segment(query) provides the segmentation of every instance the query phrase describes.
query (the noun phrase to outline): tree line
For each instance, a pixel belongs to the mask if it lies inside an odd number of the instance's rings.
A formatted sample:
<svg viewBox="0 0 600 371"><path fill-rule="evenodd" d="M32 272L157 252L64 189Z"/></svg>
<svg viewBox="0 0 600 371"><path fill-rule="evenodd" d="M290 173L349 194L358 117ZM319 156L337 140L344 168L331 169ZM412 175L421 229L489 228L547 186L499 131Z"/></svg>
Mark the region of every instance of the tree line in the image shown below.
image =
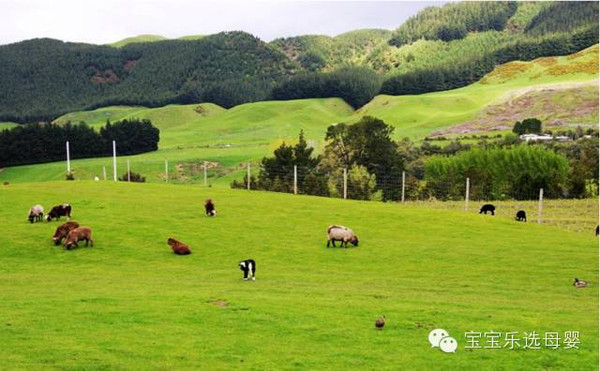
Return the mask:
<svg viewBox="0 0 600 371"><path fill-rule="evenodd" d="M479 80L486 74L492 71L497 65L516 60L528 61L541 57L572 54L587 47L598 43L598 25L569 34L557 34L549 36L523 39L507 44L489 53L474 57L459 64L454 63L440 64L429 67L425 67L399 75L392 76L383 81L380 93L394 95L419 94L436 91L450 90L468 85Z"/></svg>
<svg viewBox="0 0 600 371"><path fill-rule="evenodd" d="M70 142L70 154L72 159L108 156L112 154L112 141L117 141L117 150L119 155L129 155L158 150L159 134L159 129L153 126L150 120L128 119L113 123L109 122L98 132L83 122L76 124L68 122L63 125L51 124L28 124L10 129L6 129L0 132L0 167L13 166L57 161L66 159L65 141Z"/></svg>
<svg viewBox="0 0 600 371"><path fill-rule="evenodd" d="M394 201L401 199L401 173L405 171L405 196L409 199L423 199L434 198L442 200L464 199L467 177L472 184L470 192L471 198L481 200L508 199L535 199L542 187L546 198L578 198L598 195L598 172L599 164L597 131L592 138L581 138L569 143L522 143L514 133L491 143L486 140L474 145L454 141L442 148L427 141L418 146L407 138L400 141L391 140L395 129L377 118L366 116L354 124L340 123L330 126L325 135L326 144L322 154L315 155L301 132L297 144L291 145L284 143L274 151L273 156L261 159L259 175L233 181L231 187L236 188L246 188L249 181L251 189L257 189L290 193L294 191L294 165L297 170L298 192L305 194L335 197L342 197L344 190L343 169L347 169L347 197L352 199Z"/></svg>

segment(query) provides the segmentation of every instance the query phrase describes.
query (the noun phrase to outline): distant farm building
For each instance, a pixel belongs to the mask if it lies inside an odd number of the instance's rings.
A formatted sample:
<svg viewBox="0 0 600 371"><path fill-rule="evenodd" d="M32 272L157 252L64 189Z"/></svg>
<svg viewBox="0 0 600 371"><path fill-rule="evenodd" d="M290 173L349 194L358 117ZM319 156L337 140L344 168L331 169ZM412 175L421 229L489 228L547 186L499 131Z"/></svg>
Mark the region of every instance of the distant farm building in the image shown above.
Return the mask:
<svg viewBox="0 0 600 371"><path fill-rule="evenodd" d="M553 137L552 135L546 134L538 135L540 134L522 134L521 136L520 134L520 139L526 141L526 142L533 141L547 141L556 140L562 142L571 141L572 139L570 137L566 136L557 136Z"/></svg>

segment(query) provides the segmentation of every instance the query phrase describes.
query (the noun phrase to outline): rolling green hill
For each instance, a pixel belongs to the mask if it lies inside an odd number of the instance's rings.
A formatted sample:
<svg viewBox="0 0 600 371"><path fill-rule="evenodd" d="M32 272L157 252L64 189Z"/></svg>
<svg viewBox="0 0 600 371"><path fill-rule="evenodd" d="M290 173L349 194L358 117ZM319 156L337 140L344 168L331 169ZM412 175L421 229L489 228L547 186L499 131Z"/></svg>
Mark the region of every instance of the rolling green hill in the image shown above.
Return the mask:
<svg viewBox="0 0 600 371"><path fill-rule="evenodd" d="M341 97L356 108L357 94L368 95L358 101L362 104L378 94L407 95L449 90L475 83L498 64L547 56L568 55L598 43L598 2L462 2L424 9L392 32L385 30L357 30L333 37L313 35L279 39L266 43L244 32L224 32L214 35L185 37L174 40L163 40L161 36L144 35L119 41L112 46L62 42L50 39L36 39L0 46L0 85L6 88L0 90L0 120L20 123L53 120L64 113L113 105L139 105L151 107L200 102L208 102L229 108L243 103L276 99L293 99L325 97ZM349 67L359 68L361 74L342 73ZM305 85L309 80L313 83L304 90L293 85L298 81ZM356 76L369 76L370 85ZM332 84L330 74L339 72Z"/></svg>
<svg viewBox="0 0 600 371"><path fill-rule="evenodd" d="M170 39L160 35L142 34L144 35L140 35L133 37L129 37L106 45L119 48L129 44L136 43L143 43L159 41L168 40ZM177 38L177 40L191 40L189 41L198 40L203 38L207 35L188 35Z"/></svg>
<svg viewBox="0 0 600 371"><path fill-rule="evenodd" d="M478 82L463 88L440 92L409 96L395 96L381 95L357 111L357 115L373 115L397 127L397 136L421 137L462 124L468 126L460 128L468 132L487 131L499 126L510 130L515 122L525 117L538 116L548 122L562 119L564 123L598 124L598 44L571 56L540 58L530 62L512 62L498 67ZM565 96L570 97L579 95L580 99L564 100ZM500 116L499 111L510 113ZM536 97L527 99L534 92Z"/></svg>
<svg viewBox="0 0 600 371"><path fill-rule="evenodd" d="M111 105L130 105L163 106L170 103L212 102L229 107L249 101L264 100L269 96L271 85L284 78L289 62L285 56L251 35L241 32L225 32L194 40L167 40L129 43L119 48L86 44L68 43L50 39L35 39L13 44L0 46L0 83L5 89L0 90L0 121L27 122L53 119L67 112Z"/></svg>
<svg viewBox="0 0 600 371"><path fill-rule="evenodd" d="M388 43L391 33L389 30L371 29L364 29L346 33L333 37L322 35L308 35L276 39L269 44L280 50L291 60L298 63L302 69L311 70L331 70L348 64L363 65L367 56L374 49Z"/></svg>
<svg viewBox="0 0 600 371"><path fill-rule="evenodd" d="M209 183L216 185L228 185L231 180L241 177L246 161L255 162L268 155L283 141L294 142L301 128L310 142L320 152L327 126L333 123L356 121L365 114L379 117L396 128L395 139L407 137L417 140L437 134L447 135L496 131L502 133L510 130L514 122L533 115L542 118L546 126L552 128L565 128L572 124L597 125L598 97L598 45L570 56L543 58L530 62L514 62L499 67L479 82L464 88L443 92L397 97L381 95L368 104L356 111L339 98L260 102L241 105L226 110L213 104L170 105L158 108L132 107L107 107L91 111L74 112L56 119L58 123L84 121L97 129L105 124L106 120L117 121L124 118L149 118L161 131L159 151L133 156L119 158L119 177L124 172L126 159L130 158L134 171L143 173L152 182L164 181L164 160L169 159L171 181L203 181L197 165L210 160ZM7 168L0 172L0 181L19 182L59 180L64 179L65 163L55 163ZM91 179L95 176L102 177L102 167L106 165L110 176L111 162L108 158L73 160L73 168L77 179ZM185 169L178 172L178 164Z"/></svg>
<svg viewBox="0 0 600 371"><path fill-rule="evenodd" d="M113 43L107 45L119 48L129 44L136 43L144 43L158 41L166 40L165 37L158 35L145 34L132 37L126 38Z"/></svg>
<svg viewBox="0 0 600 371"><path fill-rule="evenodd" d="M508 369L589 369L598 362L598 287L593 278L598 276L597 239L591 234L577 234L550 227L469 213L434 210L412 206L185 186L62 181L51 183L1 186L0 199L0 260L3 268L0 283L1 357L3 366L10 369L66 368L134 369L144 365L168 369L233 369L241 367L255 369L487 369L501 365ZM57 222L28 224L24 212L36 202L47 207L67 201L73 205L73 219L91 228L95 247L80 247L69 252L51 242ZM352 227L361 240L357 248L326 248L326 227L334 222ZM501 332L500 349L466 349L468 331ZM455 354L446 354L428 344L428 334L437 327L447 330L460 344ZM525 334L534 331L543 339L546 332L560 333L560 349L549 349L541 339L541 349L523 349ZM257 261L256 282L244 282L237 262L251 258ZM165 241L172 236L192 246L191 256L173 255ZM203 217L202 201L210 196L216 202L218 217ZM579 331L578 349L567 349L563 339L566 331ZM504 334L517 331L520 349L504 348ZM575 289L571 284L573 277L592 280L591 288ZM384 330L376 330L373 322L382 314L388 318Z"/></svg>
<svg viewBox="0 0 600 371"><path fill-rule="evenodd" d="M311 143L318 147L322 140L324 131L330 124L350 119L354 111L342 100L337 98L304 100L260 102L242 105L226 110L211 104L175 105L158 108L124 107L109 107L91 111L71 113L60 118L56 122L74 122L85 121L96 127L103 125L107 119L116 120L129 117L148 118L161 130L159 151L119 158L120 176L125 170L125 158L131 159L133 170L147 176L149 181L164 181L164 159L170 160L170 173L176 177L176 165L209 161L217 165L210 170L210 183L229 184L244 162L257 160L268 155L284 140L289 142L297 140L299 131L304 130ZM0 181L20 182L64 179L64 166L63 162L7 168L0 172ZM76 160L72 162L76 179L91 179L95 176L102 177L102 166L111 167L110 158ZM188 181L188 176L171 181ZM72 151L76 151L76 143L72 143ZM195 173L195 180L202 176Z"/></svg>

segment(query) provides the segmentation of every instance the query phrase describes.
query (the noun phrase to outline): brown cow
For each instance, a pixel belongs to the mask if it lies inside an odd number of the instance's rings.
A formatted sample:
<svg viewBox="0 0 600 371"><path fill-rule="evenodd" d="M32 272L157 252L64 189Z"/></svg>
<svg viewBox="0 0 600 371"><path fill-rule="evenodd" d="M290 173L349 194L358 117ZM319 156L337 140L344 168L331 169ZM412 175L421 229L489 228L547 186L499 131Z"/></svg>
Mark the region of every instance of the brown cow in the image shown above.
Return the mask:
<svg viewBox="0 0 600 371"><path fill-rule="evenodd" d="M79 227L79 224L75 221L70 221L61 225L57 228L53 237L54 245L58 245L62 242L63 238L66 238L71 230L72 230Z"/></svg>
<svg viewBox="0 0 600 371"><path fill-rule="evenodd" d="M167 242L171 247L174 253L178 255L186 255L191 254L191 251L188 245L185 244L172 238L169 238Z"/></svg>
<svg viewBox="0 0 600 371"><path fill-rule="evenodd" d="M88 242L93 248L93 241L91 237L91 231L89 227L79 227L70 231L64 243L65 248L68 250L73 246L78 247L78 242L84 240L86 241L86 247L88 246Z"/></svg>

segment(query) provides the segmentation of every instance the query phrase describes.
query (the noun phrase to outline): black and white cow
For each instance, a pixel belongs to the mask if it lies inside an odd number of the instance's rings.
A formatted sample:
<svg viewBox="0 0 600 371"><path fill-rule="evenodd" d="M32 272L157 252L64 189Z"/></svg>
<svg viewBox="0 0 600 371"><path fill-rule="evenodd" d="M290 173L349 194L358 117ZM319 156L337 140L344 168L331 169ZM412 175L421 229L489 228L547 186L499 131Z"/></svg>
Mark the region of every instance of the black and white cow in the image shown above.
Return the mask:
<svg viewBox="0 0 600 371"><path fill-rule="evenodd" d="M526 212L523 210L519 210L516 215L515 220L520 221L526 222L527 221Z"/></svg>
<svg viewBox="0 0 600 371"><path fill-rule="evenodd" d="M244 273L244 280L248 280L250 277L253 281L255 280L256 264L254 260L250 259L249 260L245 260L240 262L239 265L240 271L241 269Z"/></svg>

